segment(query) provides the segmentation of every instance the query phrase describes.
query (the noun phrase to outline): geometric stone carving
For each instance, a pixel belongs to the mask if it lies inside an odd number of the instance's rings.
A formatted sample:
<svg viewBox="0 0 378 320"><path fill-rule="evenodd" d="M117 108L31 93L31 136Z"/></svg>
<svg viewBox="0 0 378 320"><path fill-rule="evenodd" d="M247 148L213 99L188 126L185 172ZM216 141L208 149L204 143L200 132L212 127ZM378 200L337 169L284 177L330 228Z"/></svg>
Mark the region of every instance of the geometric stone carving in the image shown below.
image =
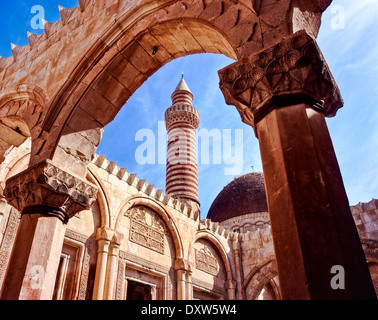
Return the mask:
<svg viewBox="0 0 378 320"><path fill-rule="evenodd" d="M256 269L252 270L252 271L245 281L244 284L246 287L245 291L247 300L255 300L265 285L278 275L277 267L275 259L260 268L256 270ZM277 299L279 297L278 290L275 294Z"/></svg>
<svg viewBox="0 0 378 320"><path fill-rule="evenodd" d="M314 39L302 30L270 47L237 62L219 71L220 87L225 97L227 103L236 106L244 122L253 126L268 114L272 109L300 103L305 103L328 116L334 116L343 103L338 87Z"/></svg>
<svg viewBox="0 0 378 320"><path fill-rule="evenodd" d="M164 224L154 211L147 207L141 206L135 206L126 213L126 216L130 218L130 229L129 240L133 242L155 251L161 254L164 254L164 247L165 231Z"/></svg>
<svg viewBox="0 0 378 320"><path fill-rule="evenodd" d="M31 167L7 180L4 194L9 204L13 206L23 214L39 213L53 215L57 217L66 223L73 216L78 212L89 208L96 199L97 195L97 187L90 183L68 173L57 166L51 160L46 160Z"/></svg>
<svg viewBox="0 0 378 320"><path fill-rule="evenodd" d="M12 208L10 211L6 229L1 243L0 250L0 287L1 287L4 279L12 249L15 237L16 237L17 231L19 225L20 219L20 213L16 209Z"/></svg>
<svg viewBox="0 0 378 320"><path fill-rule="evenodd" d="M219 267L218 262L216 258L207 247L205 244L202 249L195 249L196 259L196 268L200 270L210 274L214 276L218 275L219 269Z"/></svg>

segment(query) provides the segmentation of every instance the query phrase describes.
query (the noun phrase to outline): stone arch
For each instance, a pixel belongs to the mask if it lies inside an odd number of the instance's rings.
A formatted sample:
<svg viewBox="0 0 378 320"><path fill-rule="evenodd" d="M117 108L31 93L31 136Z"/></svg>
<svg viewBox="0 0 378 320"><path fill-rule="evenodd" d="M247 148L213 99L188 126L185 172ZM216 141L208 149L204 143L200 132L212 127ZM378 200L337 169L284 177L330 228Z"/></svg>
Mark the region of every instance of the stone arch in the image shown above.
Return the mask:
<svg viewBox="0 0 378 320"><path fill-rule="evenodd" d="M118 214L115 224L114 230L117 232L119 231L119 222L125 212L135 206L145 206L151 209L158 214L165 224L171 234L175 251L175 256L176 260L183 259L184 255L183 245L182 241L181 236L172 216L166 209L157 202L150 198L138 195L128 197Z"/></svg>
<svg viewBox="0 0 378 320"><path fill-rule="evenodd" d="M33 86L29 87L25 85L21 85L14 89L0 96L0 134L1 138L0 149L0 161L2 162L7 151L12 146L19 147L30 136L32 140L31 153L35 152L38 148L38 144L35 143L39 135L44 114L45 97L41 89Z"/></svg>
<svg viewBox="0 0 378 320"><path fill-rule="evenodd" d="M117 57L143 52L154 58L159 65L149 70L139 70L142 78L147 78L162 65L169 61L163 56L168 54L170 59L197 52L212 52L223 53L239 60L274 43L283 36L287 36L303 29L316 38L320 23L321 13L329 6L329 1L317 0L304 3L296 1L280 1L273 4L267 4L260 1L232 0L179 0L145 1L127 0L105 1L101 0L89 1L82 0L76 8L60 10L61 20L45 23L45 33L41 35L29 35L29 45L22 47L16 46L12 48L13 57L0 59L0 72L3 72L3 90L8 90L9 83L22 84L27 77L28 83L39 83L48 97L48 114L44 117L41 131L37 141L30 164L32 165L47 159L63 164L64 169L69 169L73 173L85 178L86 172L86 165L92 158L101 136L104 123L112 120L120 107L135 90L111 73L108 65ZM114 79L115 96L104 95L101 91L105 86L95 87L98 79L108 84ZM134 40L145 34L146 49ZM161 29L162 24L174 22L171 26ZM143 79L136 82L137 87L143 83ZM183 24L184 28L177 28L177 23Z"/></svg>
<svg viewBox="0 0 378 320"><path fill-rule="evenodd" d="M132 21L128 12L117 21L116 25L108 29L86 54L59 92L53 99L43 126L44 130L55 136L58 143L52 146L47 144L41 154L48 158L64 158L68 155L74 158L79 166L84 162L90 161L101 138L103 127L113 120L120 109L137 88L152 74L166 63L176 58L195 53L220 53L237 60L253 48L258 50L262 47L259 34L258 17L252 8L241 1L215 1L211 4L201 1L195 0L188 6L184 0L151 8L151 4L145 4L146 8L139 8L137 18ZM84 172L79 167L78 172ZM148 7L148 12L143 11Z"/></svg>
<svg viewBox="0 0 378 320"><path fill-rule="evenodd" d="M110 228L111 228L111 209L110 200L105 188L102 182L92 170L88 167L88 169L87 180L98 186L97 201L100 209L101 215L101 227Z"/></svg>
<svg viewBox="0 0 378 320"><path fill-rule="evenodd" d="M233 280L231 263L230 262L227 255L226 249L222 243L219 239L215 234L208 230L201 230L196 233L194 238L190 245L188 255L190 261L190 255L192 251L192 249L194 245L198 240L203 239L208 240L217 250L221 258L225 268L226 272L227 281L231 281Z"/></svg>
<svg viewBox="0 0 378 320"><path fill-rule="evenodd" d="M257 299L259 294L266 285L270 283L272 287L274 293L275 299L280 299L280 294L278 286L271 280L277 276L278 276L278 272L276 262L273 258L262 262L255 266L245 278L244 283L245 290L246 294L246 298L249 300L253 300Z"/></svg>
<svg viewBox="0 0 378 320"><path fill-rule="evenodd" d="M4 161L0 165L0 182L1 186L0 188L1 194L5 187L6 180L12 176L26 169L28 165L30 159L31 139L27 138L19 147L12 148L6 155Z"/></svg>

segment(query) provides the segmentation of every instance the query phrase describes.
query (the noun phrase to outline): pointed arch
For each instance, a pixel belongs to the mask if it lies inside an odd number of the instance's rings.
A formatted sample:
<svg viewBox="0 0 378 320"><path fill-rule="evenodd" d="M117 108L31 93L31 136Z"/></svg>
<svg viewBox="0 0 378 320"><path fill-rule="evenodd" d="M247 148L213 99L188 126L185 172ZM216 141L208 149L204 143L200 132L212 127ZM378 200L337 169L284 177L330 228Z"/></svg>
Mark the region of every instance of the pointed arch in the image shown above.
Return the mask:
<svg viewBox="0 0 378 320"><path fill-rule="evenodd" d="M257 299L258 296L261 291L268 283L272 284L272 288L276 299L280 299L280 293L277 284L272 281L277 275L278 277L278 272L276 262L274 258L270 258L272 259L267 259L261 262L254 267L245 278L244 282L244 286L248 299L253 300Z"/></svg>
<svg viewBox="0 0 378 320"><path fill-rule="evenodd" d="M133 207L138 205L145 206L151 209L158 214L161 219L163 220L169 231L172 237L173 242L175 251L175 259L183 259L184 256L182 238L178 229L171 214L159 203L153 199L145 196L138 195L134 195L126 199L119 212L116 220L114 228L116 232L119 230L119 222L123 215L127 211Z"/></svg>
<svg viewBox="0 0 378 320"><path fill-rule="evenodd" d="M88 166L87 177L88 181L92 182L93 183L98 187L97 200L98 203L100 208L101 216L101 227L110 228L111 228L111 207L110 198L100 178L98 178L94 171Z"/></svg>
<svg viewBox="0 0 378 320"><path fill-rule="evenodd" d="M231 264L228 258L227 252L225 247L222 243L221 241L216 234L207 229L205 229L197 231L190 245L188 255L190 261L190 254L194 245L198 240L203 239L207 240L212 243L217 250L221 258L225 268L226 272L227 281L231 281L233 280L233 276Z"/></svg>

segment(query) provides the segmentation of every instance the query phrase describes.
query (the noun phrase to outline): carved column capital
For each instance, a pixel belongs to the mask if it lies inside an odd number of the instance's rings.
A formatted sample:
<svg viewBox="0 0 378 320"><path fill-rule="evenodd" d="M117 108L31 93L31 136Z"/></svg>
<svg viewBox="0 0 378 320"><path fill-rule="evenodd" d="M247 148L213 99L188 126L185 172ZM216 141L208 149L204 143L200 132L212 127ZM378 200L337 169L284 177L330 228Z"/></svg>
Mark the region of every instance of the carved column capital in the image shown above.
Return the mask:
<svg viewBox="0 0 378 320"><path fill-rule="evenodd" d="M270 47L237 62L219 71L220 87L225 97L227 103L236 106L244 122L254 127L263 118L273 109L300 103L304 103L330 117L335 115L338 109L344 104L336 83L320 50L313 38L303 31L299 31L293 35Z"/></svg>
<svg viewBox="0 0 378 320"><path fill-rule="evenodd" d="M97 187L91 183L69 173L60 168L50 160L46 160L31 167L7 180L4 195L9 204L13 206L23 214L38 213L54 215L66 223L73 216L78 212L89 208L96 199L97 195Z"/></svg>

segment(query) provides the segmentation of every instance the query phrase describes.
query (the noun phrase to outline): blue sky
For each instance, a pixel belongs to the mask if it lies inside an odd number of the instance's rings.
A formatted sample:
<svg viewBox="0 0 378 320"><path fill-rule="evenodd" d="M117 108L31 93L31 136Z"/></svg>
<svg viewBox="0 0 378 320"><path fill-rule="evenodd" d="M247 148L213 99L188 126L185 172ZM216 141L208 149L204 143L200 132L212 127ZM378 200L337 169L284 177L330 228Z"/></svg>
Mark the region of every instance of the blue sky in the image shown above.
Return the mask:
<svg viewBox="0 0 378 320"><path fill-rule="evenodd" d="M198 168L201 209L201 217L205 218L212 201L225 185L235 177L253 171L262 171L258 143L251 128L241 122L235 107L225 105L223 97L219 89L217 71L234 61L221 55L201 54L177 59L169 63L159 70L144 83L129 100L113 122L106 127L102 141L97 153L107 155L108 160L117 162L118 166L128 168L129 173L137 173L140 178L160 189L165 189L165 164L138 164L135 159L135 152L142 142L135 140L136 133L141 129L149 129L154 131L157 138L158 122L164 120L164 110L171 105L170 96L184 72L186 81L194 95L193 105L200 111L200 129L210 130L215 129L222 136L215 142L222 144L227 142L222 135L231 132L232 155L242 159L243 167L236 175L225 174L225 168L233 167L222 154L221 164L213 164L210 156L210 164L199 164ZM378 2L374 0L335 0L323 15L322 25L318 37L318 43L340 88L344 101L344 106L335 117L327 121L351 206L360 201L365 202L378 197L378 111L376 98L378 90L378 18ZM58 4L67 8L77 6L78 0L34 0L16 1L0 0L1 7L0 14L1 35L0 40L0 56L7 57L11 55L11 43L18 45L27 45L27 32L40 33L44 31L31 28L31 20L34 15L29 12L34 5L42 5L45 10L45 21L57 21L59 17ZM243 134L242 144L239 140L236 149L234 144L236 132ZM158 146L156 142L156 162L158 162Z"/></svg>

